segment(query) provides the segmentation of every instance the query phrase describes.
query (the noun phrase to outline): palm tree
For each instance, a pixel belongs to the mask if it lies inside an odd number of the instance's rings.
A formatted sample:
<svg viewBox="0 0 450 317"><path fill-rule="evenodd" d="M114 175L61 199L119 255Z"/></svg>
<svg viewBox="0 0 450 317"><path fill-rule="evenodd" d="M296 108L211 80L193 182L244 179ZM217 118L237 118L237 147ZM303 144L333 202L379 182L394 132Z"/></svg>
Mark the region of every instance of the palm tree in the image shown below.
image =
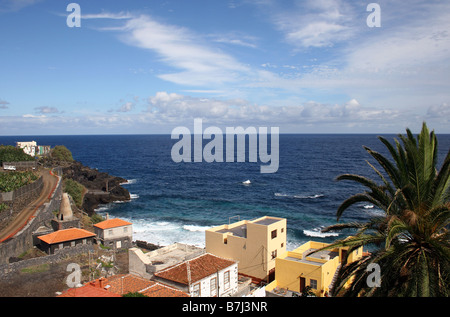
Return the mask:
<svg viewBox="0 0 450 317"><path fill-rule="evenodd" d="M406 136L399 135L401 143L395 139L395 146L382 137L378 138L385 145L391 156L391 160L369 148L364 147L381 167L384 174L373 165L368 163L381 180L381 185L364 176L345 174L338 177L338 181L353 181L361 184L367 188L366 192L356 194L345 200L337 210L337 218L338 222L346 209L355 203L368 202L384 211L383 216L375 217L364 223L350 223L338 224L328 227L323 231L340 230L347 228L356 229L356 234L348 239L338 241L327 247L348 246L350 252L358 247L370 245L375 247L374 251L355 262L344 265L338 274L334 295L351 296L450 296L450 234L449 230L450 218L450 149L439 171L437 169L437 139L433 130L431 134L424 122L417 141L408 128ZM379 266L381 282L377 288L367 282L374 264Z"/></svg>

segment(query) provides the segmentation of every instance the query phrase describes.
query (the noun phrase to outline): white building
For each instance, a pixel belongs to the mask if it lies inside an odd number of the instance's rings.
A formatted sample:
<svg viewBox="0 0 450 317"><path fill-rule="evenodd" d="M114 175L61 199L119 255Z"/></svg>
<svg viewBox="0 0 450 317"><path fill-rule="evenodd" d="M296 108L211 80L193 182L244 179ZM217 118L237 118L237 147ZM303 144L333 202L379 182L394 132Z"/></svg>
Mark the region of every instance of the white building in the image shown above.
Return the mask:
<svg viewBox="0 0 450 317"><path fill-rule="evenodd" d="M94 230L98 240L105 246L115 249L127 248L131 247L132 243L132 223L126 221L118 218L113 218L98 223L94 225Z"/></svg>
<svg viewBox="0 0 450 317"><path fill-rule="evenodd" d="M23 149L24 153L34 157L36 153L36 149L37 145L36 141L33 141L29 142L16 142L16 147Z"/></svg>
<svg viewBox="0 0 450 317"><path fill-rule="evenodd" d="M219 297L230 296L234 294L238 291L238 262L218 257L208 253L199 256L155 273L153 279L175 287L187 293L192 297Z"/></svg>

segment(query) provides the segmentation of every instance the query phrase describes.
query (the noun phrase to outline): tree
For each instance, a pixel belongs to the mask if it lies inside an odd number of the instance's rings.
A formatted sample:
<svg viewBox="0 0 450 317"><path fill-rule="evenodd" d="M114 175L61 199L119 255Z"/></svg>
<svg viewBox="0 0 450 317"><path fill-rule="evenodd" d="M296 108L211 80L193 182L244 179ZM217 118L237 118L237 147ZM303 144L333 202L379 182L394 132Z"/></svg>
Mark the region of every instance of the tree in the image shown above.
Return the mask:
<svg viewBox="0 0 450 317"><path fill-rule="evenodd" d="M71 151L66 148L65 146L61 145L54 147L51 152L51 157L56 159L60 161L65 161L70 162L74 161Z"/></svg>
<svg viewBox="0 0 450 317"><path fill-rule="evenodd" d="M440 170L436 169L438 143L434 131L430 132L424 122L417 140L408 128L406 136L400 135L401 144L396 138L394 146L384 138L379 136L380 141L385 145L391 156L391 160L370 148L364 147L381 167L384 174L372 164L368 163L381 180L381 185L364 176L349 174L339 175L337 181L353 181L361 184L367 188L366 192L356 194L345 200L337 210L337 221L349 207L358 202L369 202L384 211L383 216L375 217L364 223L350 223L338 224L328 227L323 231L338 230L346 228L356 229L356 234L350 238L333 243L327 249L339 246L349 246L349 253L360 246L371 245L375 247L374 251L357 261L343 266L339 273L334 295L353 296L450 296L450 237L449 233L450 215L450 151L448 151ZM379 287L370 287L367 281L370 273L369 266L379 265L381 281Z"/></svg>

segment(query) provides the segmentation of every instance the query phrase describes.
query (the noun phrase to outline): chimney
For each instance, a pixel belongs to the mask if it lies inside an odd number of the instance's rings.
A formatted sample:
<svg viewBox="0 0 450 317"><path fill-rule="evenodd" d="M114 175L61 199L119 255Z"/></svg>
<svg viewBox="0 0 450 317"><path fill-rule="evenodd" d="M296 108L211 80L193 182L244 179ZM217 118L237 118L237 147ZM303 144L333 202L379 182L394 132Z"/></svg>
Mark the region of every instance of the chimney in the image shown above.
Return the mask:
<svg viewBox="0 0 450 317"><path fill-rule="evenodd" d="M109 220L109 213L106 213L106 220Z"/></svg>
<svg viewBox="0 0 450 317"><path fill-rule="evenodd" d="M106 283L105 284L105 279L104 278L100 278L99 281L99 288L104 288L104 287Z"/></svg>

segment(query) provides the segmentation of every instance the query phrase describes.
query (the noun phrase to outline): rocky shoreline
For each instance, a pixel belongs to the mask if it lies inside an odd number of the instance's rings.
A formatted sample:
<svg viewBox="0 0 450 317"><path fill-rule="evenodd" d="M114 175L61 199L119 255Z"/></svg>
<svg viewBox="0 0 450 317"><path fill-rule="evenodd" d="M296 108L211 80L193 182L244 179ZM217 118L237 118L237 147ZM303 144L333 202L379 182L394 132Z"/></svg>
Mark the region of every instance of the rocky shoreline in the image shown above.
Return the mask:
<svg viewBox="0 0 450 317"><path fill-rule="evenodd" d="M82 209L90 215L94 214L99 205L111 203L117 201L130 201L130 194L128 190L121 186L121 184L126 183L126 179L119 177L110 175L107 173L99 171L83 165L82 163L75 161L69 164L69 165L62 167L64 178L69 178L83 185L86 189L82 206Z"/></svg>

